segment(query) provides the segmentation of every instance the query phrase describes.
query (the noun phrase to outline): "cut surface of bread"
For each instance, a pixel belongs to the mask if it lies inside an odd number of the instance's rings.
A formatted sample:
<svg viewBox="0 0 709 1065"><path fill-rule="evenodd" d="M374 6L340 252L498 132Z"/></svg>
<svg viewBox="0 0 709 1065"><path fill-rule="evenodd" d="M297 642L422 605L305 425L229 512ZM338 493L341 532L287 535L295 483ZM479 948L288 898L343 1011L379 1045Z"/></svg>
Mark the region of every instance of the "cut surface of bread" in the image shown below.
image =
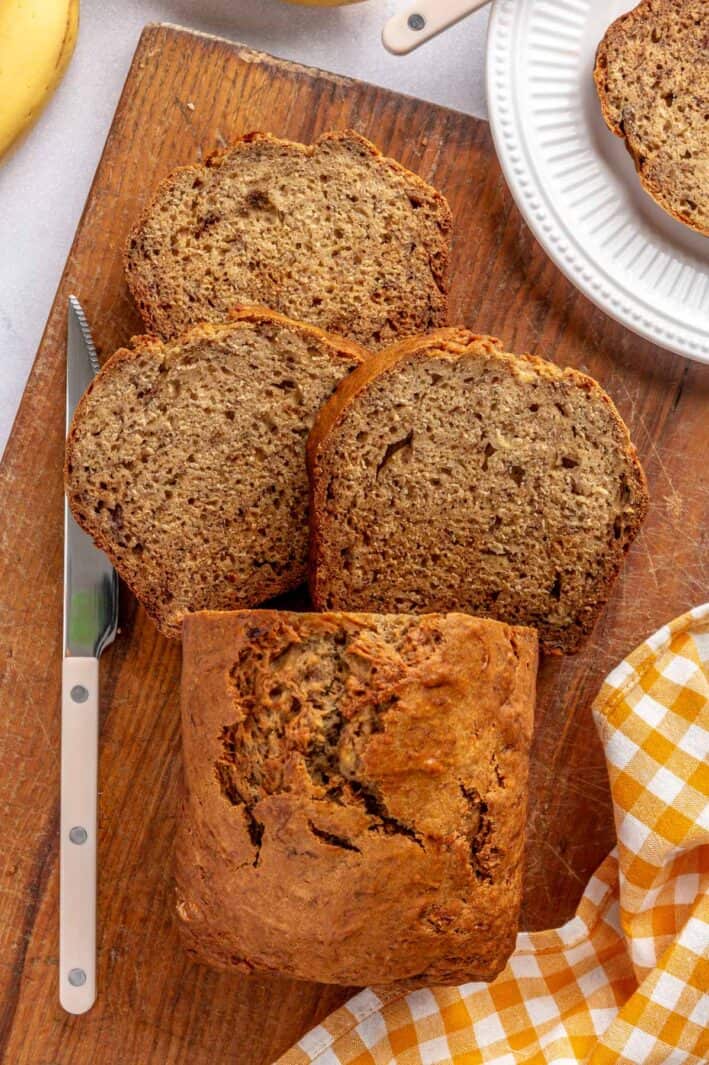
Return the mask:
<svg viewBox="0 0 709 1065"><path fill-rule="evenodd" d="M125 258L127 282L148 328L165 337L179 332L195 322L221 320L235 304L260 304L358 341L372 349L446 323L451 217L446 200L424 181L378 151L375 146L351 130L324 134L311 147L263 134L251 134L201 165L178 169L162 183L128 241Z"/></svg>
<svg viewBox="0 0 709 1065"><path fill-rule="evenodd" d="M350 985L404 981L435 984L494 978L514 947L521 893L529 747L532 733L538 641L534 632L468 616L379 616L256 611L189 615L183 625L182 725L185 791L176 844L177 912L184 943L195 959L228 970L277 972L303 979Z"/></svg>
<svg viewBox="0 0 709 1065"><path fill-rule="evenodd" d="M709 235L709 0L643 0L639 5L611 24L598 48L594 76L605 120L612 132L624 138L645 189L667 213L705 235Z"/></svg>
<svg viewBox="0 0 709 1065"><path fill-rule="evenodd" d="M318 608L384 612L463 610L537 628L545 651L574 652L593 626L621 564L622 556L638 530L648 508L645 479L627 430L609 398L593 379L537 358L506 353L497 339L451 328L394 346L356 369L319 413L307 446L311 481L311 595Z"/></svg>
<svg viewBox="0 0 709 1065"><path fill-rule="evenodd" d="M256 605L303 582L307 550L307 482L304 445L315 413L341 378L362 359L357 346L262 309L243 309L228 323L197 326L179 339L163 344L154 337L135 337L133 348L119 350L96 377L77 407L67 441L65 475L67 496L75 518L106 553L166 636L179 637L181 616L186 610Z"/></svg>

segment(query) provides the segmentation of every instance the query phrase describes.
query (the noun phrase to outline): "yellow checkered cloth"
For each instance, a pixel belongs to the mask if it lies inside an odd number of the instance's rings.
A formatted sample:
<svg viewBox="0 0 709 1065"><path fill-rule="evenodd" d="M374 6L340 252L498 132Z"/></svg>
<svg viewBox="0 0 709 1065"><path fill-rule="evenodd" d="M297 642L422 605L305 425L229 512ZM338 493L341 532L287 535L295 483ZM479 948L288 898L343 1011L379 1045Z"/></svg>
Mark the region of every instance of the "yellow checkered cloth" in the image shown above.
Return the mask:
<svg viewBox="0 0 709 1065"><path fill-rule="evenodd" d="M486 1062L498 1065L611 1065L708 1065L709 1055L709 603L664 626L608 676L592 710L606 752L619 845L591 878L574 918L557 930L518 934L516 948L505 970L490 984L475 982L451 988L431 988L408 993L382 988L364 990L308 1034L278 1061L277 1065L475 1065Z"/></svg>

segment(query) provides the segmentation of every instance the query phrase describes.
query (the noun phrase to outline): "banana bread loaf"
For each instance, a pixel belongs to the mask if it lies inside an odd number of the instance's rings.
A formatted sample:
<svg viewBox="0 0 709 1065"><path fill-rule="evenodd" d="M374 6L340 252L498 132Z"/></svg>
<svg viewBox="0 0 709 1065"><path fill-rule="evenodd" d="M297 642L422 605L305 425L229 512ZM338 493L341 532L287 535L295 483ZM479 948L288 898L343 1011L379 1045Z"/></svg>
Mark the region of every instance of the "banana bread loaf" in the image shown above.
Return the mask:
<svg viewBox="0 0 709 1065"><path fill-rule="evenodd" d="M356 345L263 309L236 312L230 322L198 326L166 345L153 337L134 338L132 350L122 349L107 362L76 408L66 448L66 493L75 518L106 553L166 636L179 638L181 617L186 610L253 607L304 582L308 531L305 441L315 413L340 380L362 357Z"/></svg>
<svg viewBox="0 0 709 1065"><path fill-rule="evenodd" d="M182 708L185 795L177 841L177 913L185 944L195 959L227 970L276 972L303 979L348 985L402 981L441 984L495 977L514 946L521 892L528 756L533 721L537 644L535 632L465 615L391 616L256 612L197 613L184 618Z"/></svg>
<svg viewBox="0 0 709 1065"><path fill-rule="evenodd" d="M308 444L311 485L311 594L317 608L382 612L460 610L538 628L545 651L573 652L590 632L648 507L645 479L626 428L607 394L589 377L534 357L507 354L497 339L450 328L407 341L369 359L344 381L318 414Z"/></svg>
<svg viewBox="0 0 709 1065"><path fill-rule="evenodd" d="M634 9L616 19L606 31L597 52L594 76L604 118L610 130L624 139L644 188L667 213L706 236L709 231L709 0L643 0Z"/></svg>
<svg viewBox="0 0 709 1065"><path fill-rule="evenodd" d="M447 202L436 190L353 131L337 131L322 135L312 147L253 133L201 165L177 169L160 186L129 239L125 256L126 280L148 328L163 336L174 335L195 322L221 320L236 304L264 304L295 318L352 338L372 349L446 323L451 216Z"/></svg>

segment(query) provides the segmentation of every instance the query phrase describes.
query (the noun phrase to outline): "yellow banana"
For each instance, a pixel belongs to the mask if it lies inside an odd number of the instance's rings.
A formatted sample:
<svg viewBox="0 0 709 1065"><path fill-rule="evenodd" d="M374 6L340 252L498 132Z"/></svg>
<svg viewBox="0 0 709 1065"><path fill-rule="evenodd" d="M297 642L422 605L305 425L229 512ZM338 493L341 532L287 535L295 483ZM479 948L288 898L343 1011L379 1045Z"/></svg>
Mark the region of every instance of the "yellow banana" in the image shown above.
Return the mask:
<svg viewBox="0 0 709 1065"><path fill-rule="evenodd" d="M0 0L0 157L33 122L59 83L73 52L78 28L79 0Z"/></svg>

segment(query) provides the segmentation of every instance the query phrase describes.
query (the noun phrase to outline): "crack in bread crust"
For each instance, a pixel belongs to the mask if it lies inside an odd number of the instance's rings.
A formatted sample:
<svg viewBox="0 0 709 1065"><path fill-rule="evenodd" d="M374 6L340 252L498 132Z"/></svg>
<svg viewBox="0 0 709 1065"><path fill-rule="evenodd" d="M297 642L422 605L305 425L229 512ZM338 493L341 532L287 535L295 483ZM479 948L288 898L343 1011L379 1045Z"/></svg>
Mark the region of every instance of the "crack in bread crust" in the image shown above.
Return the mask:
<svg viewBox="0 0 709 1065"><path fill-rule="evenodd" d="M184 622L182 699L186 794L177 843L178 913L183 939L201 960L224 969L247 965L300 978L352 985L413 980L425 972L430 983L493 978L513 948L521 893L527 776L537 658L534 632L459 614L425 615L298 614L274 611L191 614Z"/></svg>

